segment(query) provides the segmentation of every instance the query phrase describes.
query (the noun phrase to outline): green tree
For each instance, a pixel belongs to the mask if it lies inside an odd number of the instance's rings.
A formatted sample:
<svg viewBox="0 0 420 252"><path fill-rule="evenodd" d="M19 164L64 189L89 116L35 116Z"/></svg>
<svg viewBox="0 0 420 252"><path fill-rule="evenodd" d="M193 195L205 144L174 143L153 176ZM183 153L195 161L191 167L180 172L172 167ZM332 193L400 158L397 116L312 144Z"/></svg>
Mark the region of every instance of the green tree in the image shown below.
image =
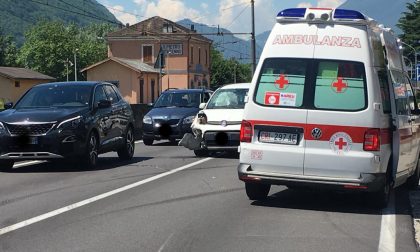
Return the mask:
<svg viewBox="0 0 420 252"><path fill-rule="evenodd" d="M18 50L16 45L12 36L8 35L7 36L3 34L2 30L0 28L0 66L10 66L12 67L17 66L17 62L16 64Z"/></svg>
<svg viewBox="0 0 420 252"><path fill-rule="evenodd" d="M407 10L408 11L404 12L397 25L403 32L400 36L401 40L405 43L410 45L415 48L417 52L420 52L420 1L415 1L415 2L407 4ZM414 62L414 53L412 49L408 48L404 50L404 54L408 57Z"/></svg>
<svg viewBox="0 0 420 252"><path fill-rule="evenodd" d="M210 85L213 90L223 85L227 84L234 83L235 77L236 74L236 83L246 82L250 82L252 77L251 74L251 66L248 64L243 64L239 63L236 59L230 59L228 60L223 58L223 54L212 47L211 52L211 81Z"/></svg>
<svg viewBox="0 0 420 252"><path fill-rule="evenodd" d="M87 27L80 28L73 24L67 25L61 22L53 21L41 21L29 29L25 35L25 42L22 47L19 54L18 61L21 65L34 70L54 77L58 80L66 80L67 74L69 75L69 80L74 80L74 67L69 67L67 72L66 64L67 60L71 61L74 65L74 55L76 55L77 62L78 80L85 79L80 72L82 68L104 59L107 57L107 47L103 37L114 28L106 24L93 24Z"/></svg>

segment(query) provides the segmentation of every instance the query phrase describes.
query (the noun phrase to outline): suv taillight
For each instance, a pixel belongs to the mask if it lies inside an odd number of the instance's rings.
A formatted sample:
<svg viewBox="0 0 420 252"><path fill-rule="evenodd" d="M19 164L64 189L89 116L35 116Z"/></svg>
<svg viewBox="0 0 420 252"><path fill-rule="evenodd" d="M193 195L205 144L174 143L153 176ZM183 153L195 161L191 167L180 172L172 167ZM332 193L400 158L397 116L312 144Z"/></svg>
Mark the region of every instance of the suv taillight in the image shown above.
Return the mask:
<svg viewBox="0 0 420 252"><path fill-rule="evenodd" d="M363 149L366 151L379 151L380 149L380 138L381 134L380 129L368 129L365 133L364 138L364 142Z"/></svg>
<svg viewBox="0 0 420 252"><path fill-rule="evenodd" d="M252 125L250 122L243 120L241 124L240 135L240 141L242 142L246 142L250 143L252 139L253 130L252 129Z"/></svg>

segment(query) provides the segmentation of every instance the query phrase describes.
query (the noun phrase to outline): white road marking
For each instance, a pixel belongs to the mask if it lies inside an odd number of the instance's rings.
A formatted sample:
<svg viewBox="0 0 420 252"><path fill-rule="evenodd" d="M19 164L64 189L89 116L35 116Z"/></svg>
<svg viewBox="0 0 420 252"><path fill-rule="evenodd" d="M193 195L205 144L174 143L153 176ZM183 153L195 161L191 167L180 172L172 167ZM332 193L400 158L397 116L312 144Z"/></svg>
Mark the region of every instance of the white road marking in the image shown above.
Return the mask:
<svg viewBox="0 0 420 252"><path fill-rule="evenodd" d="M47 162L45 161L29 161L27 162L18 163L14 164L14 166L12 167L17 168L27 166L28 166L32 165Z"/></svg>
<svg viewBox="0 0 420 252"><path fill-rule="evenodd" d="M391 196L390 201L387 207L382 210L381 228L380 232L380 236L378 248L378 252L396 252L396 227L395 204L395 195L393 190Z"/></svg>
<svg viewBox="0 0 420 252"><path fill-rule="evenodd" d="M100 200L111 196L128 190L150 182L181 171L213 159L214 158L208 157L172 170L154 176L119 188L96 196L90 198L76 203L66 206L32 218L0 229L0 235L2 235L10 232L24 227L41 221L58 215L69 211L83 206Z"/></svg>
<svg viewBox="0 0 420 252"><path fill-rule="evenodd" d="M172 237L173 237L175 233L172 233L165 241L161 246L158 251L158 252L162 252L166 246L169 242Z"/></svg>
<svg viewBox="0 0 420 252"><path fill-rule="evenodd" d="M12 167L16 168L28 166L32 165L47 162L45 161L29 161L27 162L17 163ZM143 143L143 140L138 140L140 141L135 141L135 144Z"/></svg>

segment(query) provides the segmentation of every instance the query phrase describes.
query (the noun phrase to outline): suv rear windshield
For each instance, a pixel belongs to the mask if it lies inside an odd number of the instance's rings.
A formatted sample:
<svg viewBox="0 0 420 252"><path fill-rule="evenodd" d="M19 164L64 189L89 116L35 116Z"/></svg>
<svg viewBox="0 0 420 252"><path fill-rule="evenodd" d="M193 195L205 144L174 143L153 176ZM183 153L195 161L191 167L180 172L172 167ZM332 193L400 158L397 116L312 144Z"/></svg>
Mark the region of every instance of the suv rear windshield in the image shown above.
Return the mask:
<svg viewBox="0 0 420 252"><path fill-rule="evenodd" d="M201 101L201 93L197 92L166 92L161 95L156 102L154 107L156 108L165 107L194 107L198 108Z"/></svg>
<svg viewBox="0 0 420 252"><path fill-rule="evenodd" d="M350 61L307 59L268 58L264 62L258 81L254 97L254 101L259 104L265 106L317 109L324 110L355 111L361 110L367 108L366 80L364 67L363 63Z"/></svg>

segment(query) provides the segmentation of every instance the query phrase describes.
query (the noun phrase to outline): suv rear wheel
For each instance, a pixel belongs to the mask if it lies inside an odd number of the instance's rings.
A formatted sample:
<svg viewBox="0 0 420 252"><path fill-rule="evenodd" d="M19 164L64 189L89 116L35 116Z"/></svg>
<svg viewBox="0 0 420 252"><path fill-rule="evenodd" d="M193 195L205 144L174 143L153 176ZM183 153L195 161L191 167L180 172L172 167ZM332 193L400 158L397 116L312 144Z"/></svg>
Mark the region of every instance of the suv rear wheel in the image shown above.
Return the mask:
<svg viewBox="0 0 420 252"><path fill-rule="evenodd" d="M266 199L270 190L271 185L269 184L249 183L245 183L245 185L246 193L250 200L262 200Z"/></svg>
<svg viewBox="0 0 420 252"><path fill-rule="evenodd" d="M11 171L12 170L14 165L14 161L12 160L1 160L0 163L0 171L7 172Z"/></svg>
<svg viewBox="0 0 420 252"><path fill-rule="evenodd" d="M131 127L128 127L127 130L126 134L124 138L124 145L117 151L118 155L121 160L131 160L134 154L135 146L134 136L133 131Z"/></svg>
<svg viewBox="0 0 420 252"><path fill-rule="evenodd" d="M152 138L144 138L143 141L144 144L148 146L149 146L153 145L154 139Z"/></svg>
<svg viewBox="0 0 420 252"><path fill-rule="evenodd" d="M83 159L84 163L87 167L88 168L93 168L97 166L98 158L98 139L94 131L89 134L89 136L87 144L86 152Z"/></svg>

